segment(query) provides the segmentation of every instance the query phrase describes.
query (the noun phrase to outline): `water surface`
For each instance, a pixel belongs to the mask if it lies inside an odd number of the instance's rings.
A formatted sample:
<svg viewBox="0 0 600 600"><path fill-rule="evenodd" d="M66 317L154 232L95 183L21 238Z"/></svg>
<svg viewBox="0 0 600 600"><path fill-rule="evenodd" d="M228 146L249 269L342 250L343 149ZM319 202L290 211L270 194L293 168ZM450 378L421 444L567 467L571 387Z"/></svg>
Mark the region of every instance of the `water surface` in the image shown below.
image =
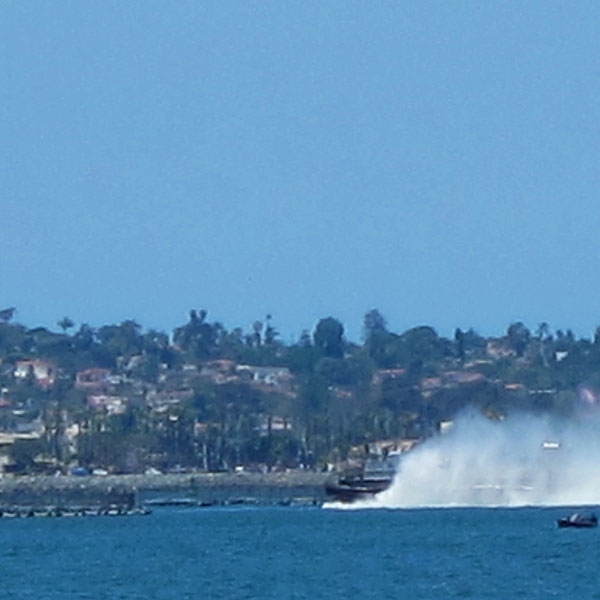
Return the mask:
<svg viewBox="0 0 600 600"><path fill-rule="evenodd" d="M236 507L232 508L160 509L145 517L113 517L0 519L3 592L7 598L56 600L71 599L109 600L214 598L225 599L368 599L528 598L600 598L597 572L600 556L600 530L557 530L555 519L570 512L566 509L445 509L338 511L309 508Z"/></svg>

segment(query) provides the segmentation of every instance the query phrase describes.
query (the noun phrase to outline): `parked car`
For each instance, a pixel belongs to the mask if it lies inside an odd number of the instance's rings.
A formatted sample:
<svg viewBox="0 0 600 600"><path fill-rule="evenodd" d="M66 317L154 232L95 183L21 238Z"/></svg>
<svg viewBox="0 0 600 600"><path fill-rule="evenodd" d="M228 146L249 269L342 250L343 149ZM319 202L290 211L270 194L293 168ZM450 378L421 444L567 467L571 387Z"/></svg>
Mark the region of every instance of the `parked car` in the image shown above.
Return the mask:
<svg viewBox="0 0 600 600"><path fill-rule="evenodd" d="M69 473L73 476L89 476L92 472L88 469L89 468L77 466L79 467L74 467L70 469Z"/></svg>

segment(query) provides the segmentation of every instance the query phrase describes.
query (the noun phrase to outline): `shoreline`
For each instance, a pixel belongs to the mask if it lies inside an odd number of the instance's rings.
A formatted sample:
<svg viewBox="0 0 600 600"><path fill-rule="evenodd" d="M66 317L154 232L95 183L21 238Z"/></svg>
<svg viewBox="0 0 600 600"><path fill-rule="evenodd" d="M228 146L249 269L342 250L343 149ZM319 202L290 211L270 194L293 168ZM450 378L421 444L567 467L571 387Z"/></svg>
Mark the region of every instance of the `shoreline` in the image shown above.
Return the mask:
<svg viewBox="0 0 600 600"><path fill-rule="evenodd" d="M153 503L166 505L187 498L191 504L216 503L225 503L244 500L257 503L288 502L300 499L323 500L325 496L324 485L330 474L304 471L293 471L282 473L204 473L137 475L75 476L28 476L4 477L0 479L0 505L36 507L59 506L97 506Z"/></svg>

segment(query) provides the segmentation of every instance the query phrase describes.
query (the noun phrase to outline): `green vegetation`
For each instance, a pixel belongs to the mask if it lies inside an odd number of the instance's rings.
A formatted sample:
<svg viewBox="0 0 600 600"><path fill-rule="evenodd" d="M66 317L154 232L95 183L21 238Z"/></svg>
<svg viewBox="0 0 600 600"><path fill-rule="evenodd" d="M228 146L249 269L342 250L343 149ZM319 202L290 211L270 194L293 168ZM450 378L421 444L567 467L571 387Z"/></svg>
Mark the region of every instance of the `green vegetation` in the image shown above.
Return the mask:
<svg viewBox="0 0 600 600"><path fill-rule="evenodd" d="M293 468L321 468L327 463L346 459L351 448L380 440L427 437L437 432L440 422L453 419L465 406L474 406L492 418L501 418L513 410L547 412L564 417L593 409L600 394L600 328L593 339L577 339L571 331L553 331L543 322L532 332L522 323L511 323L502 337L486 339L472 330L456 329L452 340L440 336L429 326L419 326L399 334L389 330L385 318L376 309L366 312L362 345L346 341L342 322L328 315L292 344L283 344L270 315L245 330L210 321L205 310L191 310L188 321L171 334L147 329L132 320L95 328L62 317L56 324L61 331L26 327L14 321L15 308L0 310L0 429L10 468L20 472L65 469L75 465L117 472L141 472L151 467L166 471L194 469L215 470Z"/></svg>

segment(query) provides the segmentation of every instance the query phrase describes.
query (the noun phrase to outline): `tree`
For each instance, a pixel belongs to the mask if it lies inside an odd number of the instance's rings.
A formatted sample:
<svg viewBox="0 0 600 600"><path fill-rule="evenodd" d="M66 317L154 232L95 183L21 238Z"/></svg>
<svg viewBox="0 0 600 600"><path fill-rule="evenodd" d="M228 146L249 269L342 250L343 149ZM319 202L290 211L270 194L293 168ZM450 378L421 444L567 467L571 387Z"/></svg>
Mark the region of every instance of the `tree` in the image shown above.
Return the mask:
<svg viewBox="0 0 600 600"><path fill-rule="evenodd" d="M308 373L312 371L316 362L320 357L320 353L312 344L310 333L304 329L297 343L290 347L287 354L287 366L295 373Z"/></svg>
<svg viewBox="0 0 600 600"><path fill-rule="evenodd" d="M546 322L542 322L538 324L538 326L536 332L537 337L541 340L544 340L549 337L550 333L550 327L548 323Z"/></svg>
<svg viewBox="0 0 600 600"><path fill-rule="evenodd" d="M454 338L455 340L457 357L461 360L465 359L464 333L460 328L456 328Z"/></svg>
<svg viewBox="0 0 600 600"><path fill-rule="evenodd" d="M312 342L310 334L308 330L304 329L301 333L300 337L297 344L300 347L307 348L312 346Z"/></svg>
<svg viewBox="0 0 600 600"><path fill-rule="evenodd" d="M266 317L266 325L264 337L264 341L265 345L271 345L275 342L276 338L280 333L273 327L271 321L272 317L269 313Z"/></svg>
<svg viewBox="0 0 600 600"><path fill-rule="evenodd" d="M341 358L323 357L315 366L315 373L324 379L328 384L339 385L356 385L370 381L372 374L372 363L369 358L362 355L348 358Z"/></svg>
<svg viewBox="0 0 600 600"><path fill-rule="evenodd" d="M92 347L95 342L95 331L87 324L83 322L74 337L75 349L79 351L83 351L88 350Z"/></svg>
<svg viewBox="0 0 600 600"><path fill-rule="evenodd" d="M439 360L445 355L445 345L443 340L439 338L437 334L433 328L428 326L420 326L411 329L402 334L400 338L407 362L420 361L424 363Z"/></svg>
<svg viewBox="0 0 600 600"><path fill-rule="evenodd" d="M219 342L219 351L222 358L229 358L238 361L244 348L244 337L242 328L237 327L228 332L223 328Z"/></svg>
<svg viewBox="0 0 600 600"><path fill-rule="evenodd" d="M134 378L144 381L155 383L157 382L160 372L160 356L155 353L150 353L143 356L141 361L132 369L131 374Z"/></svg>
<svg viewBox="0 0 600 600"><path fill-rule="evenodd" d="M148 353L160 353L169 347L169 339L167 334L163 332L151 329L142 335L141 343L143 352Z"/></svg>
<svg viewBox="0 0 600 600"><path fill-rule="evenodd" d="M513 348L519 357L522 357L529 343L530 337L530 332L526 326L521 322L516 322L508 326L507 335L510 346Z"/></svg>
<svg viewBox="0 0 600 600"><path fill-rule="evenodd" d="M385 317L376 309L372 309L365 314L363 322L363 336L365 341L368 342L372 339L374 335L387 333L387 323Z"/></svg>
<svg viewBox="0 0 600 600"><path fill-rule="evenodd" d="M109 325L101 327L97 332L97 336L100 341L111 354L115 360L119 357L129 357L141 353L143 345L141 333L141 326L133 320L127 320L118 325Z"/></svg>
<svg viewBox="0 0 600 600"><path fill-rule="evenodd" d="M313 338L315 347L321 350L324 355L330 357L342 357L344 352L344 344L343 337L344 329L342 323L333 317L327 317L319 321L314 331Z"/></svg>
<svg viewBox="0 0 600 600"><path fill-rule="evenodd" d="M278 432L265 436L253 438L246 443L245 452L251 462L265 463L269 468L276 464L293 467L297 466L297 461L301 451L300 442L289 432L285 431L283 432Z"/></svg>
<svg viewBox="0 0 600 600"><path fill-rule="evenodd" d="M257 320L253 323L252 328L253 332L251 335L251 345L255 347L259 347L262 342L262 338L261 333L262 335L263 326L262 322Z"/></svg>
<svg viewBox="0 0 600 600"><path fill-rule="evenodd" d="M396 365L397 361L397 344L398 336L388 332L385 317L376 309L372 309L365 314L363 322L363 336L368 354L378 367L383 368L390 368Z"/></svg>
<svg viewBox="0 0 600 600"><path fill-rule="evenodd" d="M546 352L546 343L550 338L550 328L547 322L543 322L539 324L536 332L538 340L540 356L544 367L548 368L549 364L548 358Z"/></svg>
<svg viewBox="0 0 600 600"><path fill-rule="evenodd" d="M207 311L203 310L197 311L191 309L189 321L186 325L175 329L173 337L175 344L188 354L190 358L198 360L204 359L210 357L216 350L218 340L222 337L223 327L220 323L215 323L211 324L206 321Z"/></svg>
<svg viewBox="0 0 600 600"><path fill-rule="evenodd" d="M21 439L17 439L10 448L9 453L12 460L20 471L25 471L30 469L33 467L36 457L46 451L47 448L43 440L37 439L29 440Z"/></svg>
<svg viewBox="0 0 600 600"><path fill-rule="evenodd" d="M463 332L463 341L465 353L483 351L485 350L487 342L486 338L480 335L471 327L465 332Z"/></svg>
<svg viewBox="0 0 600 600"><path fill-rule="evenodd" d="M67 330L73 327L74 327L75 323L68 317L65 316L60 320L56 323L63 331L65 334Z"/></svg>
<svg viewBox="0 0 600 600"><path fill-rule="evenodd" d="M16 311L16 307L9 307L11 308L7 308L0 310L0 321L4 323L6 323L10 322L13 318Z"/></svg>

